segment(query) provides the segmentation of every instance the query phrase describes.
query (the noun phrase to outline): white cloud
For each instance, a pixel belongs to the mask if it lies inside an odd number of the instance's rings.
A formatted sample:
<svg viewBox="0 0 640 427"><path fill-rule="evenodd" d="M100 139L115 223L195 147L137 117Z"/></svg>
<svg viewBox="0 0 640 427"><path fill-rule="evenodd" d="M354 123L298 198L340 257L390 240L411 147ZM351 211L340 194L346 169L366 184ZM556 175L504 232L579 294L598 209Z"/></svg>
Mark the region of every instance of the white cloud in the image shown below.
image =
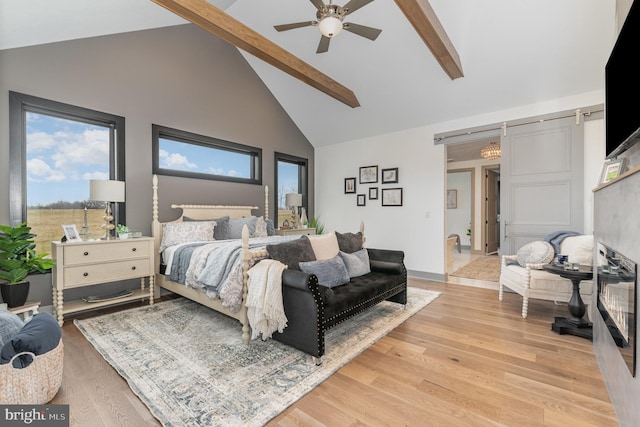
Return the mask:
<svg viewBox="0 0 640 427"><path fill-rule="evenodd" d="M159 150L159 155L160 159L166 167L173 169L196 169L198 168L197 164L190 162L189 161L186 156L178 153L169 153L165 150Z"/></svg>
<svg viewBox="0 0 640 427"><path fill-rule="evenodd" d="M85 180L106 180L110 179L109 174L110 173L104 172L87 172L82 175L82 179Z"/></svg>
<svg viewBox="0 0 640 427"><path fill-rule="evenodd" d="M53 169L43 160L39 158L27 160L27 169L28 173L27 177L28 181L37 183L44 182L59 182L65 179L64 173L58 170Z"/></svg>
<svg viewBox="0 0 640 427"><path fill-rule="evenodd" d="M236 170L232 169L228 171L222 168L217 168L211 167L207 169L209 173L222 176L226 176L235 177L239 176L239 174Z"/></svg>
<svg viewBox="0 0 640 427"><path fill-rule="evenodd" d="M53 136L55 143L54 152L51 157L55 162L55 167L63 170L70 169L74 169L79 165L85 166L94 165L100 165L105 166L108 170L109 154L109 131L106 129L91 129L81 133L61 132L56 132Z"/></svg>

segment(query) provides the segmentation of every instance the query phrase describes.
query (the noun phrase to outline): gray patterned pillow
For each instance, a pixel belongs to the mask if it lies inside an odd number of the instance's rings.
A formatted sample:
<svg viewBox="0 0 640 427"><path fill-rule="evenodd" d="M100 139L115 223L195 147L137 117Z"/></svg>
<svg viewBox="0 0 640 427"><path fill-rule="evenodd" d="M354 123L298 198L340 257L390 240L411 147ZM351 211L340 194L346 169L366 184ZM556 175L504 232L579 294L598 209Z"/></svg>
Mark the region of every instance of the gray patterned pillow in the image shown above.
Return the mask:
<svg viewBox="0 0 640 427"><path fill-rule="evenodd" d="M348 283L349 281L349 274L345 265L341 257L339 255L331 259L315 261L301 262L299 264L302 271L309 274L313 274L318 278L318 284L331 288Z"/></svg>
<svg viewBox="0 0 640 427"><path fill-rule="evenodd" d="M163 232L161 244L159 250L161 252L168 247L178 244L199 241L214 241L214 230L216 223L215 221L195 221L193 222L171 222L163 225Z"/></svg>
<svg viewBox="0 0 640 427"><path fill-rule="evenodd" d="M268 236L267 229L267 224L263 217L261 216L257 218L255 225L255 232L250 236L253 237L264 237Z"/></svg>
<svg viewBox="0 0 640 427"><path fill-rule="evenodd" d="M193 219L189 217L183 216L183 221L187 222L192 221L215 221L216 223L214 230L214 240L224 240L228 239L228 225L230 218L229 216L225 216L218 218L202 220L197 219Z"/></svg>
<svg viewBox="0 0 640 427"><path fill-rule="evenodd" d="M255 233L256 227L257 217L251 216L252 217L240 218L231 218L229 221L228 235L227 239L242 239L242 229L245 224L248 226L250 236Z"/></svg>

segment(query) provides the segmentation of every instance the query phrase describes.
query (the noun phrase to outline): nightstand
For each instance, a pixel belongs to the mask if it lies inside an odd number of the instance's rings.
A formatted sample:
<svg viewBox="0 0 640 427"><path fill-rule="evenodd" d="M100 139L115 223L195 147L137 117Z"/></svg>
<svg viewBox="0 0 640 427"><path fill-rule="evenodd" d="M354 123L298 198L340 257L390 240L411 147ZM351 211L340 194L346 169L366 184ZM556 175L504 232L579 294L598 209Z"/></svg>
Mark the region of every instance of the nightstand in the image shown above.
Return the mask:
<svg viewBox="0 0 640 427"><path fill-rule="evenodd" d="M154 287L154 239L149 237L142 238L86 241L62 243L56 241L52 242L52 257L56 262L52 272L52 285L54 314L62 327L65 314L94 309L108 305L145 298L149 298L149 304L153 305ZM88 303L84 299L64 303L64 290L74 288L83 287L136 278L141 278L141 287L124 296L115 295L97 299ZM148 278L149 286L145 287L145 278Z"/></svg>
<svg viewBox="0 0 640 427"><path fill-rule="evenodd" d="M276 235L284 236L295 235L313 235L317 234L315 228L304 228L300 229L277 229L276 231Z"/></svg>

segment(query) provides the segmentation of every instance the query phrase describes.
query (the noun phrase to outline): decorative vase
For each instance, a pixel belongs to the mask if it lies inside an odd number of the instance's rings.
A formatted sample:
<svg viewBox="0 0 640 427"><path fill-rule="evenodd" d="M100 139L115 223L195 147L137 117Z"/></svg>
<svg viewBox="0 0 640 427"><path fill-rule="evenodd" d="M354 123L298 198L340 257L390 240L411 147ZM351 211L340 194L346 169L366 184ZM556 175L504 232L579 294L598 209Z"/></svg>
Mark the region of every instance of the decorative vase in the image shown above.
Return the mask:
<svg viewBox="0 0 640 427"><path fill-rule="evenodd" d="M29 291L30 283L31 282L26 281L15 284L3 283L0 284L0 290L3 300L8 306L10 308L18 307L24 305L27 299Z"/></svg>

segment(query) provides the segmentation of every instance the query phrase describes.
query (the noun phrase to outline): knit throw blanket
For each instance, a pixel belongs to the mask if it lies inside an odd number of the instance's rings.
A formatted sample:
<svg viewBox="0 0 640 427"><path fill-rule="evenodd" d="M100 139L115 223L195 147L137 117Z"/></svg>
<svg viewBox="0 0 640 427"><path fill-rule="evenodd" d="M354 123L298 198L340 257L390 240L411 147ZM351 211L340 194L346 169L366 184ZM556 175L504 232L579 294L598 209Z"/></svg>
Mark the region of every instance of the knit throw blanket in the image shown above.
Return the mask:
<svg viewBox="0 0 640 427"><path fill-rule="evenodd" d="M248 271L248 287L246 304L248 318L252 331L251 339L256 339L261 335L263 340L270 338L275 331L282 332L287 325L287 319L284 312L282 292L282 272L288 267L279 261L266 259L258 263Z"/></svg>

